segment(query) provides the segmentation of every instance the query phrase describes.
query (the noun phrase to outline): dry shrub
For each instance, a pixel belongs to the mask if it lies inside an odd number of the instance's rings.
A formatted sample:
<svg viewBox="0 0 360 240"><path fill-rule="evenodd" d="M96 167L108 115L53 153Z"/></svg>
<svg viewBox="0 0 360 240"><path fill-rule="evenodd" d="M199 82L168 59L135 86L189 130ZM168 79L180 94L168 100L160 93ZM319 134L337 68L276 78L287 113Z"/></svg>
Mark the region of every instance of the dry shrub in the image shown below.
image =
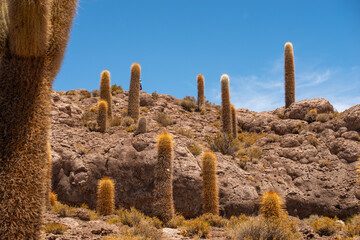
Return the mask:
<svg viewBox="0 0 360 240"><path fill-rule="evenodd" d="M206 140L210 149L215 152L220 152L224 155L226 155L235 156L237 152L240 148L240 144L238 140L232 137L232 135L225 134L221 133L218 133L211 137L207 136L206 135Z"/></svg>
<svg viewBox="0 0 360 240"><path fill-rule="evenodd" d="M191 139L194 137L194 133L191 129L187 129L181 128L177 130L177 133Z"/></svg>
<svg viewBox="0 0 360 240"><path fill-rule="evenodd" d="M52 211L58 214L59 217L71 217L75 215L75 211L74 208L69 206L65 204L62 204L58 202L53 206L52 207Z"/></svg>
<svg viewBox="0 0 360 240"><path fill-rule="evenodd" d="M180 105L186 110L190 112L194 112L197 108L197 103L195 99L195 97L187 96L181 100Z"/></svg>
<svg viewBox="0 0 360 240"><path fill-rule="evenodd" d="M209 213L205 213L207 214L204 214L199 217L198 218L203 221L207 222L213 227L221 227L219 228L226 226L228 224L228 220L225 219L218 215L216 215Z"/></svg>
<svg viewBox="0 0 360 240"><path fill-rule="evenodd" d="M113 117L111 120L111 127L118 126L120 126L122 122L120 118L118 117Z"/></svg>
<svg viewBox="0 0 360 240"><path fill-rule="evenodd" d="M183 225L183 224L185 220L185 219L182 215L178 214L176 214L171 220L166 223L166 226L170 228L177 228Z"/></svg>
<svg viewBox="0 0 360 240"><path fill-rule="evenodd" d="M155 100L157 100L159 96L159 95L155 90L152 94L152 98Z"/></svg>
<svg viewBox="0 0 360 240"><path fill-rule="evenodd" d="M157 114L155 119L161 126L166 127L173 124L174 122L171 116L169 116L165 113L164 112L161 112L157 113Z"/></svg>
<svg viewBox="0 0 360 240"><path fill-rule="evenodd" d="M122 122L123 126L128 127L132 125L133 123L134 125L134 121L133 118L130 117L130 116L126 116L128 117L123 118Z"/></svg>
<svg viewBox="0 0 360 240"><path fill-rule="evenodd" d="M278 142L280 140L280 136L279 136L275 134L271 133L272 134L267 135L266 141L267 143L271 143Z"/></svg>
<svg viewBox="0 0 360 240"><path fill-rule="evenodd" d="M330 115L332 114L326 113L321 113L320 115L319 113L317 117L316 120L317 121L324 123L330 120L332 116Z"/></svg>
<svg viewBox="0 0 360 240"><path fill-rule="evenodd" d="M296 230L296 222L291 221L287 218L273 219L267 220L262 217L251 217L247 220L241 221L238 223L229 223L227 231L231 239L237 240L252 239L263 239L290 240L294 240L301 239L300 234Z"/></svg>
<svg viewBox="0 0 360 240"><path fill-rule="evenodd" d="M315 220L311 223L311 227L321 236L330 236L333 234L338 230L339 230L339 225L338 225L334 223L338 220L335 216L335 218L323 217L321 217Z"/></svg>
<svg viewBox="0 0 360 240"><path fill-rule="evenodd" d="M140 107L140 111L146 113L150 112L148 111L150 110L146 107Z"/></svg>
<svg viewBox="0 0 360 240"><path fill-rule="evenodd" d="M213 124L214 127L219 129L221 127L221 123L219 121L215 121Z"/></svg>
<svg viewBox="0 0 360 240"><path fill-rule="evenodd" d="M122 109L120 113L122 117L124 117L128 116L128 112L127 108L123 108L125 109Z"/></svg>
<svg viewBox="0 0 360 240"><path fill-rule="evenodd" d="M192 142L188 144L187 147L191 153L195 156L201 155L200 154L202 151L202 149L200 145L195 142Z"/></svg>
<svg viewBox="0 0 360 240"><path fill-rule="evenodd" d="M94 90L91 92L92 96L93 97L99 97L100 93L99 90Z"/></svg>
<svg viewBox="0 0 360 240"><path fill-rule="evenodd" d="M134 132L136 129L135 125L129 125L131 126L128 126L124 129L128 132Z"/></svg>
<svg viewBox="0 0 360 240"><path fill-rule="evenodd" d="M347 237L355 237L360 235L360 214L356 214L358 215L355 215L349 219L348 220L346 225L344 229L344 232Z"/></svg>
<svg viewBox="0 0 360 240"><path fill-rule="evenodd" d="M156 228L160 228L162 227L162 223L158 218L154 217L153 218L146 216L142 213L133 207L129 209L131 210L122 209L116 210L115 213L118 216L119 222L125 225L132 227L139 225L141 221L145 221L149 222L152 226Z"/></svg>
<svg viewBox="0 0 360 240"><path fill-rule="evenodd" d="M67 229L68 231L68 227L62 224L54 222L49 222L51 223L46 223L44 227L44 232L46 233L59 234L63 234Z"/></svg>
<svg viewBox="0 0 360 240"><path fill-rule="evenodd" d="M318 139L314 136L309 136L307 139L310 144L317 148L318 144Z"/></svg>
<svg viewBox="0 0 360 240"><path fill-rule="evenodd" d="M254 163L257 163L262 156L263 156L262 149L261 147L257 146L251 146L248 150L248 156L250 160Z"/></svg>
<svg viewBox="0 0 360 240"><path fill-rule="evenodd" d="M111 93L113 96L119 94L123 93L123 89L120 85L118 86L115 84L114 83L111 87Z"/></svg>
<svg viewBox="0 0 360 240"><path fill-rule="evenodd" d="M202 238L202 237L207 238L210 231L210 225L208 222L204 221L199 218L195 218L195 219L188 220L184 221L184 222L181 228L181 235L185 236L186 237L192 237L196 236Z"/></svg>
<svg viewBox="0 0 360 240"><path fill-rule="evenodd" d="M255 144L256 141L266 136L266 133L247 132L246 132L243 132L238 134L238 138L240 141L244 146L245 147L249 147L254 144Z"/></svg>
<svg viewBox="0 0 360 240"><path fill-rule="evenodd" d="M311 109L305 116L305 120L310 123L316 121L318 114L317 115L317 110L315 109Z"/></svg>

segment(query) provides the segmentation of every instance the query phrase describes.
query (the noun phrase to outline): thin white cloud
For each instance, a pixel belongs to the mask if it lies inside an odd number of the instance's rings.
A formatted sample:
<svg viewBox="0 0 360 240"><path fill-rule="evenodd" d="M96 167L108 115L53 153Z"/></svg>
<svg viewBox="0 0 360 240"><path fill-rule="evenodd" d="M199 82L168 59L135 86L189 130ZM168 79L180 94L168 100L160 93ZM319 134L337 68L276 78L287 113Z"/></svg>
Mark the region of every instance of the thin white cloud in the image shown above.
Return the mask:
<svg viewBox="0 0 360 240"><path fill-rule="evenodd" d="M327 71L321 72L310 72L299 74L296 78L296 88L302 88L314 86L318 85L325 82L329 80L332 74L333 76L334 72L329 69L325 70Z"/></svg>

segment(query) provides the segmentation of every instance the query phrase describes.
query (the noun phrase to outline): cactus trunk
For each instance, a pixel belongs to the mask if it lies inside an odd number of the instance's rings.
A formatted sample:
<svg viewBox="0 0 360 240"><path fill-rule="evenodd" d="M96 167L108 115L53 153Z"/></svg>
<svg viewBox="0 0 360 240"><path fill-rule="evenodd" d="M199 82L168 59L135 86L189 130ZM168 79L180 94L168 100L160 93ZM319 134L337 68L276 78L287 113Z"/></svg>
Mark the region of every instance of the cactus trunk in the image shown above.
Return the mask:
<svg viewBox="0 0 360 240"><path fill-rule="evenodd" d="M285 57L285 67L284 65L285 73L285 107L288 108L291 104L295 102L295 71L294 60L293 47L291 43L287 42L285 45L285 49L284 53Z"/></svg>
<svg viewBox="0 0 360 240"><path fill-rule="evenodd" d="M227 74L223 74L221 77L221 86L222 106L222 118L223 128L223 132L229 135L233 134L232 133L231 113L230 93L229 84L229 78Z"/></svg>

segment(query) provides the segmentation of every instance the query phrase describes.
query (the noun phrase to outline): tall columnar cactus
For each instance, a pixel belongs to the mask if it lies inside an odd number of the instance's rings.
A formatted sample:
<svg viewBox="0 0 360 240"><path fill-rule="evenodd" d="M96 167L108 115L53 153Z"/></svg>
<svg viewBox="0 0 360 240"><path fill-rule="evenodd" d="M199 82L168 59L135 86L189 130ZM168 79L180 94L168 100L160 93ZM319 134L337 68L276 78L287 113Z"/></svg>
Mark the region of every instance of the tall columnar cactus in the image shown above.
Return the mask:
<svg viewBox="0 0 360 240"><path fill-rule="evenodd" d="M155 171L154 192L154 215L156 216L165 223L172 219L174 215L173 190L172 182L173 176L173 168L172 164L173 158L173 140L171 135L167 133L162 133L158 138L157 151L158 149L158 160Z"/></svg>
<svg viewBox="0 0 360 240"><path fill-rule="evenodd" d="M202 189L203 209L203 213L211 213L217 215L219 214L219 201L218 182L216 173L217 163L215 154L211 151L206 151L202 157L202 178L203 176L202 185Z"/></svg>
<svg viewBox="0 0 360 240"><path fill-rule="evenodd" d="M232 129L232 134L235 139L236 137L237 139L238 135L237 121L236 110L235 108L232 104L231 107L231 113Z"/></svg>
<svg viewBox="0 0 360 240"><path fill-rule="evenodd" d="M284 53L285 57L285 68L284 66L285 74L285 107L288 108L291 104L295 102L295 69L294 62L293 45L289 42L288 41L285 45L285 49Z"/></svg>
<svg viewBox="0 0 360 240"><path fill-rule="evenodd" d="M260 211L263 217L268 218L279 218L284 212L283 205L283 201L280 196L276 193L272 191L269 191L262 196Z"/></svg>
<svg viewBox="0 0 360 240"><path fill-rule="evenodd" d="M107 109L109 119L112 119L112 102L111 87L110 72L106 70L104 70L101 74L100 93L100 99L106 101L107 103L108 111Z"/></svg>
<svg viewBox="0 0 360 240"><path fill-rule="evenodd" d="M77 0L39 0L35 1L13 0L9 1L0 0L0 14L1 24L0 45L4 43L0 49L0 145L0 239L40 239L43 220L43 212L45 208L46 167L48 159L47 155L47 143L49 138L51 102L50 98L52 82L59 70L70 33L73 17L75 13Z"/></svg>
<svg viewBox="0 0 360 240"><path fill-rule="evenodd" d="M139 107L140 109L140 86L141 68L139 64L138 63L134 63L131 67L131 75L129 92L128 109L128 115L133 118L135 122L137 122L139 118L140 112Z"/></svg>
<svg viewBox="0 0 360 240"><path fill-rule="evenodd" d="M98 103L98 116L97 121L99 128L99 132L101 132L103 133L107 131L108 127L108 109L107 102L103 100L100 100Z"/></svg>
<svg viewBox="0 0 360 240"><path fill-rule="evenodd" d="M204 77L202 74L199 74L197 77L197 81L198 97L198 109L200 112L203 108L205 103L204 86L205 88Z"/></svg>
<svg viewBox="0 0 360 240"><path fill-rule="evenodd" d="M222 118L223 128L223 132L229 135L233 134L232 133L231 111L230 96L229 81L230 81L228 76L227 74L222 74L220 82L221 82L221 86L222 106Z"/></svg>
<svg viewBox="0 0 360 240"><path fill-rule="evenodd" d="M47 168L45 169L46 171L46 184L45 193L46 205L48 208L51 207L51 199L50 195L52 188L52 165L51 150L50 139L47 143Z"/></svg>
<svg viewBox="0 0 360 240"><path fill-rule="evenodd" d="M101 215L110 215L114 213L115 205L115 192L114 183L112 179L105 177L98 182L97 203L97 212Z"/></svg>

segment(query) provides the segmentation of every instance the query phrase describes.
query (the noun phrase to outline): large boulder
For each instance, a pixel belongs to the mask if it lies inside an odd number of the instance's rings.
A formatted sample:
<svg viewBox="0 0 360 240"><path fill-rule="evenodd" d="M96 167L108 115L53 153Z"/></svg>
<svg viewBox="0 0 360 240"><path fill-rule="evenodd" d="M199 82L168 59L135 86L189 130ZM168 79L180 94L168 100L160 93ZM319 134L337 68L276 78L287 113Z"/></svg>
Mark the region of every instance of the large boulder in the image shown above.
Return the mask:
<svg viewBox="0 0 360 240"><path fill-rule="evenodd" d="M356 131L360 131L360 104L357 105L348 109L342 113L342 116L345 122L347 129Z"/></svg>
<svg viewBox="0 0 360 240"><path fill-rule="evenodd" d="M323 113L330 113L334 112L334 108L333 107L328 100L321 98L316 98L314 99L310 99L304 100L291 104L289 108L285 109L284 116L284 118L291 119L298 119L305 120L305 117L308 112L313 109L316 109L318 114Z"/></svg>

